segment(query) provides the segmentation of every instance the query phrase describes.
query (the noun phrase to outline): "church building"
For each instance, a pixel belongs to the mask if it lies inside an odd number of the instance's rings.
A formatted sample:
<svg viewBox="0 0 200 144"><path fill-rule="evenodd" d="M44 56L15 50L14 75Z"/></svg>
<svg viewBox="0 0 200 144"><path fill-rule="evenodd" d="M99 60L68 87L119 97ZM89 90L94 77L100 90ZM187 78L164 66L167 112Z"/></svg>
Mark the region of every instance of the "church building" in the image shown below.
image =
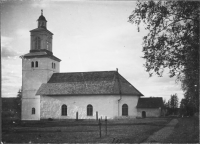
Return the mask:
<svg viewBox="0 0 200 144"><path fill-rule="evenodd" d="M119 118L135 118L137 115L137 107L138 99L144 95L140 92L121 75L119 74L118 70L110 71L79 72L67 73L69 72L60 73L60 59L53 55L53 49L52 45L53 39L53 33L47 29L47 21L42 12L38 20L38 27L30 31L31 41L29 53L21 56L22 60L22 120L37 120L53 118L54 119L75 119L78 112L78 119L94 119L97 117L103 117L107 116L108 119Z"/></svg>

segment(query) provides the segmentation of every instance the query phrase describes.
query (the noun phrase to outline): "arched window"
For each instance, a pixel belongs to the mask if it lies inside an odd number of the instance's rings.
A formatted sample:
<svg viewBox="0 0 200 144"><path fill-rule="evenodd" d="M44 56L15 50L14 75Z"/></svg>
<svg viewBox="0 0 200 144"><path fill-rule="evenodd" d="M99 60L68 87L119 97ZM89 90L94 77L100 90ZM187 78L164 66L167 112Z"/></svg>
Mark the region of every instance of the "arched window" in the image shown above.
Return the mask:
<svg viewBox="0 0 200 144"><path fill-rule="evenodd" d="M54 70L56 67L55 62L54 64Z"/></svg>
<svg viewBox="0 0 200 144"><path fill-rule="evenodd" d="M123 104L122 107L122 116L128 116L128 105L127 104Z"/></svg>
<svg viewBox="0 0 200 144"><path fill-rule="evenodd" d="M53 61L52 63L52 69L53 67Z"/></svg>
<svg viewBox="0 0 200 144"><path fill-rule="evenodd" d="M36 63L35 67L38 67L38 61L36 61Z"/></svg>
<svg viewBox="0 0 200 144"><path fill-rule="evenodd" d="M32 114L35 114L35 108L32 108Z"/></svg>
<svg viewBox="0 0 200 144"><path fill-rule="evenodd" d="M35 49L40 49L41 41L42 40L38 37L36 37L35 40Z"/></svg>
<svg viewBox="0 0 200 144"><path fill-rule="evenodd" d="M61 112L62 116L67 116L67 106L66 105L62 105Z"/></svg>
<svg viewBox="0 0 200 144"><path fill-rule="evenodd" d="M31 67L34 67L34 62L32 60L31 65Z"/></svg>
<svg viewBox="0 0 200 144"><path fill-rule="evenodd" d="M49 44L48 39L46 42L47 46L47 51L49 48Z"/></svg>
<svg viewBox="0 0 200 144"><path fill-rule="evenodd" d="M93 114L93 106L89 104L87 107L87 116L92 116Z"/></svg>

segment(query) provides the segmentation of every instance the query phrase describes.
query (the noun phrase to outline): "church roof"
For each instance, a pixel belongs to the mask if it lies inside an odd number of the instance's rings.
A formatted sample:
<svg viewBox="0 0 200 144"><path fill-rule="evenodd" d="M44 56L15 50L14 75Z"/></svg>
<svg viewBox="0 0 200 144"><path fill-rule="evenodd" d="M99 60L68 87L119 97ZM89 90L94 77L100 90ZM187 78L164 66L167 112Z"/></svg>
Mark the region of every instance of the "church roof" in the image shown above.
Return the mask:
<svg viewBox="0 0 200 144"><path fill-rule="evenodd" d="M86 72L66 73L55 73L53 74L48 82L41 85L36 94L37 95L119 95L121 91L122 96L123 95L127 95L142 96L144 95L141 93L124 78L116 71L98 71L96 72Z"/></svg>
<svg viewBox="0 0 200 144"><path fill-rule="evenodd" d="M45 17L42 15L41 15L38 20L38 21L42 20L47 22Z"/></svg>
<svg viewBox="0 0 200 144"><path fill-rule="evenodd" d="M44 31L50 33L52 35L54 34L45 28L43 28L39 27L39 28L34 29L29 32L39 32Z"/></svg>
<svg viewBox="0 0 200 144"><path fill-rule="evenodd" d="M164 106L163 100L162 97L151 97L149 98L139 98L138 102L136 107L139 108L159 108L159 107L163 108Z"/></svg>
<svg viewBox="0 0 200 144"><path fill-rule="evenodd" d="M51 53L51 52L46 51L48 50L41 49L35 52L31 52L20 57L27 58L37 58L35 57L40 58L45 57L43 58L47 57L57 61L60 62L61 60L52 54Z"/></svg>

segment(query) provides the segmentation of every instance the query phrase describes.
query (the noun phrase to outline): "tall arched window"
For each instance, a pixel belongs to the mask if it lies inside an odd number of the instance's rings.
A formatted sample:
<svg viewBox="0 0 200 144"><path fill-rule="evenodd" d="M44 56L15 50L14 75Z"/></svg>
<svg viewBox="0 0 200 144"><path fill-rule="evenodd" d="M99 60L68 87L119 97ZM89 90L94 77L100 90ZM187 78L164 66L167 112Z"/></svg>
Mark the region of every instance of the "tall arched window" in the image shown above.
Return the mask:
<svg viewBox="0 0 200 144"><path fill-rule="evenodd" d="M93 106L89 104L87 107L87 116L92 116L93 114Z"/></svg>
<svg viewBox="0 0 200 144"><path fill-rule="evenodd" d="M38 67L38 61L36 61L36 65L34 66Z"/></svg>
<svg viewBox="0 0 200 144"><path fill-rule="evenodd" d="M46 44L47 44L46 47L47 45L47 50L49 50L49 43L47 39Z"/></svg>
<svg viewBox="0 0 200 144"><path fill-rule="evenodd" d="M53 61L52 63L52 69L53 67Z"/></svg>
<svg viewBox="0 0 200 144"><path fill-rule="evenodd" d="M122 116L128 116L128 105L127 104L123 104L122 107Z"/></svg>
<svg viewBox="0 0 200 144"><path fill-rule="evenodd" d="M32 108L32 114L35 114L35 108Z"/></svg>
<svg viewBox="0 0 200 144"><path fill-rule="evenodd" d="M31 65L31 67L34 67L34 62L32 60Z"/></svg>
<svg viewBox="0 0 200 144"><path fill-rule="evenodd" d="M61 112L62 116L67 116L67 106L66 105L62 105Z"/></svg>
<svg viewBox="0 0 200 144"><path fill-rule="evenodd" d="M40 49L41 43L41 39L38 37L36 37L35 40L35 49Z"/></svg>
<svg viewBox="0 0 200 144"><path fill-rule="evenodd" d="M54 70L56 67L55 62L54 64Z"/></svg>

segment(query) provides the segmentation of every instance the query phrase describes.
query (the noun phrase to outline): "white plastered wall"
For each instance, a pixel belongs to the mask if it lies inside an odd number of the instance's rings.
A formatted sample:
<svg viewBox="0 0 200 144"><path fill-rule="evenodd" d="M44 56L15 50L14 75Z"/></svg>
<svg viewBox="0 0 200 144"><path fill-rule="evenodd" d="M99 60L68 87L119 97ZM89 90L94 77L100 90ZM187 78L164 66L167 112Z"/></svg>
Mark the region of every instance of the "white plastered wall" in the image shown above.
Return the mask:
<svg viewBox="0 0 200 144"><path fill-rule="evenodd" d="M40 103L41 119L46 119L50 118L57 119L75 119L76 117L76 112L78 112L78 115L79 119L96 119L96 112L98 112L98 118L105 118L106 115L108 119L112 119L118 117L118 102L119 96L113 95L88 95L86 96L41 96ZM138 100L138 96L122 96L122 98L119 104L119 108L120 112L119 113L119 117L122 117L122 105L127 103L128 107L128 117L133 117L133 118L137 116L137 112L136 107ZM87 116L87 105L90 104L93 106L93 116ZM67 116L62 116L61 113L61 107L63 104L67 105Z"/></svg>
<svg viewBox="0 0 200 144"><path fill-rule="evenodd" d="M137 117L142 117L142 111L145 111L146 113L146 117L160 117L161 115L161 109L157 108L138 108L137 111Z"/></svg>
<svg viewBox="0 0 200 144"><path fill-rule="evenodd" d="M46 83L54 72L59 72L59 62L56 61L49 58L33 58L31 59L22 59L22 115L21 119L24 120L39 120L40 118L40 96L37 96L35 95L38 89L41 85L42 83ZM38 61L38 67L31 68L31 62L33 61L35 65L35 62ZM51 64L52 62L56 63L56 69L53 69ZM32 114L32 108L35 108L36 112L35 114Z"/></svg>

